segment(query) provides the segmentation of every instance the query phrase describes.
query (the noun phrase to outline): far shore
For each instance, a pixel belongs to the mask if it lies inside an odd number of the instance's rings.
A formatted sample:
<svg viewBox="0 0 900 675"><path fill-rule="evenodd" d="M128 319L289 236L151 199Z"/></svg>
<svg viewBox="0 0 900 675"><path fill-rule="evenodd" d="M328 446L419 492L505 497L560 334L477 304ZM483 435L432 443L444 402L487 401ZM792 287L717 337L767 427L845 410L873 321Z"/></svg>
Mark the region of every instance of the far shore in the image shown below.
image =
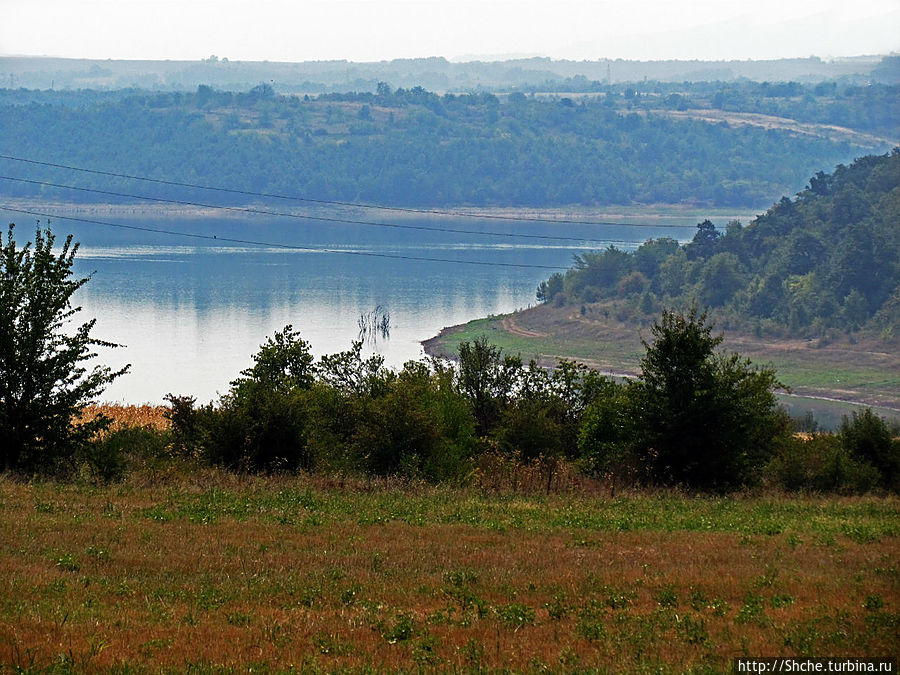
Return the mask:
<svg viewBox="0 0 900 675"><path fill-rule="evenodd" d="M138 217L245 218L249 214L241 209L258 209L313 217L326 214L333 218L336 207L349 217L378 211L380 217L403 218L418 218L431 215L453 217L545 218L551 220L619 220L664 221L674 218L714 218L720 220L739 220L746 223L766 209L749 207L742 208L705 206L701 204L637 204L629 205L529 207L503 206L469 206L465 205L430 207L385 206L357 204L349 206L334 204L295 206L285 199L267 203L251 202L246 204L223 206L199 206L158 203L133 203L127 204L63 202L29 199L5 199L0 206L41 212L49 215L72 216Z"/></svg>

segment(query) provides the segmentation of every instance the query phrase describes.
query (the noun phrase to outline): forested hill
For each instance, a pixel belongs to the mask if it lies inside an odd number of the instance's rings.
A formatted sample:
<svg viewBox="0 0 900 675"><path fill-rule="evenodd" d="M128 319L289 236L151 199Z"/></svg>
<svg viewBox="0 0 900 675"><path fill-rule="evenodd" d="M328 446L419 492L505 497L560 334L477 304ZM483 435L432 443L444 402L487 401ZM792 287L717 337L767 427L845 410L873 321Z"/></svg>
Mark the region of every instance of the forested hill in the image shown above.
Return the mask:
<svg viewBox="0 0 900 675"><path fill-rule="evenodd" d="M810 173L869 152L886 152L892 145L873 136L824 133L763 122L710 121L684 113L699 104L700 88L692 98L665 89L653 95L627 86L580 97L475 94L438 96L421 88L393 89L382 83L377 92L314 97L280 96L267 84L243 93L222 92L203 86L190 93L0 91L0 153L16 157L160 179L311 198L413 206L548 206L648 203L684 203L757 208L801 189ZM783 89L745 85L724 90L717 103L725 111L740 109L749 100L759 112L793 114L808 120L860 122L858 127L891 134L895 127L881 115L897 98L897 88L880 85L851 91L836 102L833 89ZM180 192L93 174L51 169L0 159L0 175L79 187L182 199L208 198L208 194ZM3 196L59 201L115 201L111 196L5 180L0 183ZM715 97L707 86L704 101Z"/></svg>
<svg viewBox="0 0 900 675"><path fill-rule="evenodd" d="M562 304L624 299L636 309L653 313L657 306L699 305L711 309L721 324L773 334L782 333L822 337L835 330L853 331L868 327L890 342L900 338L900 148L887 155L862 157L848 166L838 166L832 175L819 171L795 199L783 198L745 228L733 221L723 234L709 220L699 224L694 240L682 246L670 239L650 240L631 254L613 248L576 257L576 266L564 275L555 275L539 287L538 298Z"/></svg>

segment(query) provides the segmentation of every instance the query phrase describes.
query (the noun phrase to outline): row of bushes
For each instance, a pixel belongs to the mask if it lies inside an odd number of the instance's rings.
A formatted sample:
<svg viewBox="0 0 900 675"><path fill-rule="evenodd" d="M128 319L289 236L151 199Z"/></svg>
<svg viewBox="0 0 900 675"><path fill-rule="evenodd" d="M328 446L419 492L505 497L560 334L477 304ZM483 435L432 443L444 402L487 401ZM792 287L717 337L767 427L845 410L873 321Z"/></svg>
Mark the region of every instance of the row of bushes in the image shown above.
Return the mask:
<svg viewBox="0 0 900 675"><path fill-rule="evenodd" d="M720 339L712 336L704 316L667 314L652 328L656 340L647 346L640 379L625 384L564 360L551 371L506 354L483 339L461 345L459 364L409 362L398 372L384 367L381 356L363 357L360 343L345 352L314 360L305 341L289 326L267 341L218 404L198 405L193 397L169 395L171 431L129 430L108 434L86 447L86 458L98 477L109 478L122 471L128 448L140 446L158 456L163 452L243 472L289 472L381 476L401 475L437 483L499 485L499 475L481 476L485 471L536 476L547 491L572 472L618 484L682 486L686 488L719 491L764 483L792 490L862 492L874 489L897 490L900 477L900 442L885 422L868 410L846 419L837 435L794 436L786 414L775 404L775 374L732 355L713 353Z"/></svg>

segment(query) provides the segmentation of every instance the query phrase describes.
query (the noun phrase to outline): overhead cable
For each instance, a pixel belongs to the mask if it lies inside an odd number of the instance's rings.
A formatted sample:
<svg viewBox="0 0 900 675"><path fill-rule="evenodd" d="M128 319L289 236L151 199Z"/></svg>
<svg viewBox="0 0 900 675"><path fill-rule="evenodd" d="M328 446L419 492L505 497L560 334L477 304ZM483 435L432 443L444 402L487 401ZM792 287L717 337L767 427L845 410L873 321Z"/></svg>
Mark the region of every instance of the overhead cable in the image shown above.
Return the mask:
<svg viewBox="0 0 900 675"><path fill-rule="evenodd" d="M545 265L464 260L432 257L327 248L310 247L213 235L207 235L167 229L125 224L37 211L0 205L1 210L52 219L59 219L131 230L204 240L315 253L327 253L417 261L514 268L537 269L560 271L566 271L567 267Z"/></svg>
<svg viewBox="0 0 900 675"><path fill-rule="evenodd" d="M535 222L557 224L567 224L610 227L662 227L683 228L688 226L672 224L631 223L544 217L478 213L458 210L423 209L356 202L320 199L315 198L204 185L94 169L0 154L0 159L8 160L61 169L125 179L150 182L163 185L205 190L247 196L267 198L343 207L380 210L427 215L446 216L462 218L500 220L518 222Z"/></svg>
<svg viewBox="0 0 900 675"><path fill-rule="evenodd" d="M460 229L459 228L437 227L359 220L326 216L301 214L248 207L220 205L106 190L0 175L0 180L5 180L36 185L105 195L202 208L313 221L413 230L512 238L521 238L545 240L584 242L606 244L632 244L632 241L601 239L556 235L545 235L509 232L509 233Z"/></svg>

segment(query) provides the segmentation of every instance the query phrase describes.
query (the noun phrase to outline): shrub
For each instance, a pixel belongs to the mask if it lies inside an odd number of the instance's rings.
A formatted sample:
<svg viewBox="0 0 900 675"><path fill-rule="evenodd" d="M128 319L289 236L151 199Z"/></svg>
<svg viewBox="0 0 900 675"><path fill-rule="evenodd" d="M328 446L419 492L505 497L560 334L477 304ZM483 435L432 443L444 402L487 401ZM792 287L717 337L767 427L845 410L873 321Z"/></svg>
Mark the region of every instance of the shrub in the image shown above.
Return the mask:
<svg viewBox="0 0 900 675"><path fill-rule="evenodd" d="M627 387L604 377L604 383L595 397L585 410L578 438L581 465L590 474L598 476L614 473L622 475L635 467L628 467L630 442L633 432L631 421L632 410Z"/></svg>
<svg viewBox="0 0 900 675"><path fill-rule="evenodd" d="M808 439L793 437L781 440L775 455L767 466L764 473L768 482L788 490L809 490L819 492L834 492L848 494L864 493L877 486L880 476L873 466L855 457L844 448L839 436L831 434L817 434Z"/></svg>
<svg viewBox="0 0 900 675"><path fill-rule="evenodd" d="M106 483L121 479L133 462L140 460L152 460L166 457L171 441L171 436L168 432L146 427L125 427L100 434L89 442L83 445L78 455L93 478Z"/></svg>
<svg viewBox="0 0 900 675"><path fill-rule="evenodd" d="M230 391L222 397L219 408L207 407L194 409L192 400L169 396L172 407L171 417L177 441L181 446L200 445L207 461L246 471L263 471L309 469L311 462L307 450L308 392L314 381L313 358L309 351L309 345L289 325L265 342L253 357L254 365L241 373L241 377L232 382Z"/></svg>
<svg viewBox="0 0 900 675"><path fill-rule="evenodd" d="M844 416L839 432L842 447L853 457L874 467L879 472L879 482L882 486L894 489L900 488L900 444L892 438L892 433L884 419L875 414L869 407L858 413L854 411L850 418Z"/></svg>

